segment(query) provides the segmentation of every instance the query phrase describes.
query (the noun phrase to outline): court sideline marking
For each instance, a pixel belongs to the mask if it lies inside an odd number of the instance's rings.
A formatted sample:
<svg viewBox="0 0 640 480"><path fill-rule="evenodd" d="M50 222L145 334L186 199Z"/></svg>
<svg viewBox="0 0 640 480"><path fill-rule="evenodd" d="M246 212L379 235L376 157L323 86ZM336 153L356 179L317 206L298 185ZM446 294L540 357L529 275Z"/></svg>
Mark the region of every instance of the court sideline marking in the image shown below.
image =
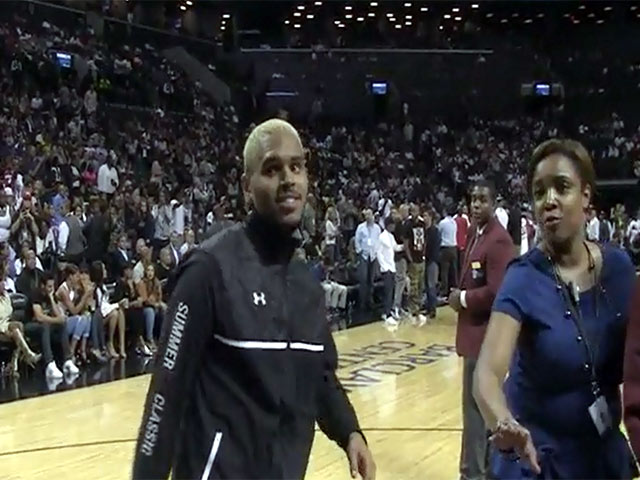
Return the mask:
<svg viewBox="0 0 640 480"><path fill-rule="evenodd" d="M134 443L138 438L128 438L126 439L107 440L52 446L42 447L4 452L0 452L0 457L54 450L75 448L93 446L107 445L127 443ZM362 428L362 432L440 432L461 433L463 428L457 427L378 427L376 428ZM321 432L320 430L315 430L316 433Z"/></svg>

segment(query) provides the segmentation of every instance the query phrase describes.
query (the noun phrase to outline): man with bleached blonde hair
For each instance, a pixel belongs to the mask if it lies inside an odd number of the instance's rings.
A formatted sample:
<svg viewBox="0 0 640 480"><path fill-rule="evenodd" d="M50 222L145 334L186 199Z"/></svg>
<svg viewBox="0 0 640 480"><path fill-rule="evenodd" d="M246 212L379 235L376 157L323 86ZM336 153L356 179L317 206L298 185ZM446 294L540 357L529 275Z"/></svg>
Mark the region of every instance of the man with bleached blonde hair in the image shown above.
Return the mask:
<svg viewBox="0 0 640 480"><path fill-rule="evenodd" d="M133 479L166 478L171 469L174 478L225 479L299 479L304 478L314 435L314 424L346 451L353 479L359 473L364 480L375 479L375 465L360 428L354 410L336 376L337 352L326 318L324 291L303 263L293 257L299 245L296 235L306 198L308 181L305 158L299 135L289 123L275 118L257 126L249 135L244 151L243 191L253 210L246 223L226 228L189 253L181 263L158 353L156 370L151 381L135 453Z"/></svg>

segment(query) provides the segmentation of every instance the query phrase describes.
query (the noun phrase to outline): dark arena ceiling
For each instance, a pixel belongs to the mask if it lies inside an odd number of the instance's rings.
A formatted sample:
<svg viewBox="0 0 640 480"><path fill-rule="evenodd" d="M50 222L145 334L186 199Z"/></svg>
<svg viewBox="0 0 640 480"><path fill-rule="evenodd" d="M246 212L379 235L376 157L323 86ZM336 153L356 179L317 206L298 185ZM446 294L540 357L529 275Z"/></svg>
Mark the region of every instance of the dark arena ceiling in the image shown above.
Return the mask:
<svg viewBox="0 0 640 480"><path fill-rule="evenodd" d="M640 2L634 1L481 1L471 2L449 1L287 1L247 1L179 0L166 3L167 11L186 12L192 9L214 12L218 29L225 31L233 27L240 37L252 36L262 38L267 42L283 36L313 32L320 37L329 29L345 35L357 35L371 30L393 32L406 35L419 29L440 31L444 33L460 30L488 30L495 31L519 29L532 30L553 25L557 28L579 28L587 26L608 25L620 23L634 23L640 26Z"/></svg>

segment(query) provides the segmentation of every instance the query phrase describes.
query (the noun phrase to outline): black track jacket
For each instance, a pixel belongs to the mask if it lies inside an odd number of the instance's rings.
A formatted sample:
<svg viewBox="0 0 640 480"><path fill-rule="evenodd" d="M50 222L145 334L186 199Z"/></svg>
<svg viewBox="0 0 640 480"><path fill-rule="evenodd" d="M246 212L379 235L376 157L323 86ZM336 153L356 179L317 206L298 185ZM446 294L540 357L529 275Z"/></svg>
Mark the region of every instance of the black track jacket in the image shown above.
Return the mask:
<svg viewBox="0 0 640 480"><path fill-rule="evenodd" d="M325 317L324 293L302 262L291 260L297 242L257 215L253 215L246 224L236 224L208 240L181 264L167 313L135 452L133 480L166 479L171 469L175 479L298 479L304 478L314 434L315 420L329 438L346 448L349 435L360 429L355 413L335 374L338 354Z"/></svg>

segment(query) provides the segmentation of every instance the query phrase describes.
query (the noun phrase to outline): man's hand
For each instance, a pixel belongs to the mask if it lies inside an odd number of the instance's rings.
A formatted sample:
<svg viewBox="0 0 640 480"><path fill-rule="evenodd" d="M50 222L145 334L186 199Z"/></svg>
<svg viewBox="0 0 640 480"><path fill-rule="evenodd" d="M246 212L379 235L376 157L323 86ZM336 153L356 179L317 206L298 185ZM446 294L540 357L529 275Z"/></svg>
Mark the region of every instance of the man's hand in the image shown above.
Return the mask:
<svg viewBox="0 0 640 480"><path fill-rule="evenodd" d="M450 294L449 297L448 301L449 305L454 311L458 312L462 309L461 300L460 302L461 291L458 289L453 289Z"/></svg>
<svg viewBox="0 0 640 480"><path fill-rule="evenodd" d="M347 448L347 454L350 466L351 477L355 479L359 473L363 480L375 480L376 466L370 451L361 434L357 432L353 432L350 436Z"/></svg>

